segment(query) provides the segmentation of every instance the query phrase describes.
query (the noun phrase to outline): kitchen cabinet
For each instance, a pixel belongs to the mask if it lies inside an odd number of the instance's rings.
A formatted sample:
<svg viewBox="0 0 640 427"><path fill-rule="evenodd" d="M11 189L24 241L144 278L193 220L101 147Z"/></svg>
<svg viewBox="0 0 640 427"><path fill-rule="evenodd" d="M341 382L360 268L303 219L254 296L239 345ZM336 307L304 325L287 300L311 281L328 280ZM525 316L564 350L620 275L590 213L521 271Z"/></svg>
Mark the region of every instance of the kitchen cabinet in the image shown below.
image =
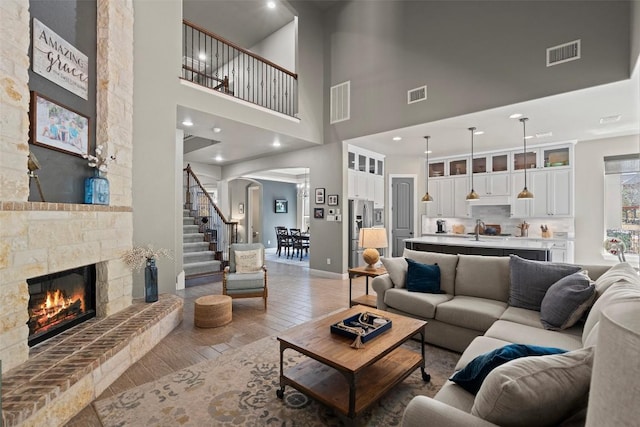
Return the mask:
<svg viewBox="0 0 640 427"><path fill-rule="evenodd" d="M467 175L467 158L463 159L453 159L449 161L449 176L463 175Z"/></svg>
<svg viewBox="0 0 640 427"><path fill-rule="evenodd" d="M373 194L374 208L384 208L384 176L375 175L370 178L369 188L373 188Z"/></svg>
<svg viewBox="0 0 640 427"><path fill-rule="evenodd" d="M453 190L453 178L442 178L440 179L433 179L429 181L429 192L433 199L433 202L427 203L427 215L431 217L454 217Z"/></svg>
<svg viewBox="0 0 640 427"><path fill-rule="evenodd" d="M517 199L517 194L521 191L524 186L524 172L513 175L512 216L518 218L555 216L560 217L573 215L573 171L569 168L554 170L550 169L542 170L533 170L528 173L528 188L534 195L534 199Z"/></svg>
<svg viewBox="0 0 640 427"><path fill-rule="evenodd" d="M572 216L572 202L573 198L572 193L572 170L564 168L557 170L548 170L534 171L531 173L532 181L532 186L531 190L534 194L534 198L532 210L532 215L536 217L553 216Z"/></svg>
<svg viewBox="0 0 640 427"><path fill-rule="evenodd" d="M457 177L453 179L453 194L452 192L453 200L453 217L466 217L470 216L470 202L467 202L466 197L470 190L470 177Z"/></svg>
<svg viewBox="0 0 640 427"><path fill-rule="evenodd" d="M348 198L354 198L374 201L375 206L379 208L384 208L384 156L380 154L368 150L353 146L348 146L348 157L347 172L348 190L347 192Z"/></svg>
<svg viewBox="0 0 640 427"><path fill-rule="evenodd" d="M369 183L368 179L367 174L356 171L350 169L347 171L348 179L348 198L356 198L368 200L373 200L373 197L369 198Z"/></svg>
<svg viewBox="0 0 640 427"><path fill-rule="evenodd" d="M432 178L437 177L441 177L445 175L445 163L444 161L441 161L437 162L429 163L429 177Z"/></svg>
<svg viewBox="0 0 640 427"><path fill-rule="evenodd" d="M469 177L456 177L454 178L448 178L434 179L429 181L429 192L433 199L433 202L427 204L427 215L431 217L468 217L470 211L469 204L466 200L466 195L469 191Z"/></svg>
<svg viewBox="0 0 640 427"><path fill-rule="evenodd" d="M474 174L474 188L480 197L493 196L506 196L510 195L510 175L507 173L500 173L498 174Z"/></svg>

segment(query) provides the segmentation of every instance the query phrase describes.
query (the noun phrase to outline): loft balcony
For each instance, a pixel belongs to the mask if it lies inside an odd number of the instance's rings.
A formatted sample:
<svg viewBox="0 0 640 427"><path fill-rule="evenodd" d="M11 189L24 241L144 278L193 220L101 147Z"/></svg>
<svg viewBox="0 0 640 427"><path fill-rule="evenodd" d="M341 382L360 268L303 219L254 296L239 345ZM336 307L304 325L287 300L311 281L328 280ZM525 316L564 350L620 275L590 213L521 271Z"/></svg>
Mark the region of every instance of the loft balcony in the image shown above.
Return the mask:
<svg viewBox="0 0 640 427"><path fill-rule="evenodd" d="M182 73L183 79L229 96L249 102L294 118L298 112L298 104L297 100L298 88L297 74L290 71L186 20L183 20Z"/></svg>

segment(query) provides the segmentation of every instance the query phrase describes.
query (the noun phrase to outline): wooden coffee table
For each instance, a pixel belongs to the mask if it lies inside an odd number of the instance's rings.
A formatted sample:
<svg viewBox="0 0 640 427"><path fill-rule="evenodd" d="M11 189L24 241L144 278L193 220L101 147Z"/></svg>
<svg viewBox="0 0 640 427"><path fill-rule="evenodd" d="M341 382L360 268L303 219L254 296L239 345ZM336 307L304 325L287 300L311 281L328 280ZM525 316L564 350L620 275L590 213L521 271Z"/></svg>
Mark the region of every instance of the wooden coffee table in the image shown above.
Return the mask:
<svg viewBox="0 0 640 427"><path fill-rule="evenodd" d="M349 417L354 418L375 403L392 388L411 374L416 368L420 367L423 380L428 382L431 378L425 371L424 342L424 328L427 322L359 305L346 310L315 321L308 322L289 329L277 338L280 343L280 387L277 391L277 396L282 400L286 384L298 390ZM330 325L362 312L370 312L392 320L392 327L380 335L365 343L364 348L357 349L350 347L353 339L339 335L330 332ZM283 357L285 349L293 349L309 357L284 371ZM399 346L417 334L421 334L421 354Z"/></svg>

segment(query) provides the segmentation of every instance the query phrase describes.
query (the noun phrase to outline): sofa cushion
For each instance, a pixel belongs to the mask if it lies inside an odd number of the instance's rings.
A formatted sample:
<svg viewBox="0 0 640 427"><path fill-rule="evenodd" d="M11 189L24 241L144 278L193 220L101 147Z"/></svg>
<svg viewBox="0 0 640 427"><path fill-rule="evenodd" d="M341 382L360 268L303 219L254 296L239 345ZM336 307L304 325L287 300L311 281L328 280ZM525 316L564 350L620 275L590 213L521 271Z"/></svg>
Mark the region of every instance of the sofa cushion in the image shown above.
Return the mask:
<svg viewBox="0 0 640 427"><path fill-rule="evenodd" d="M509 306L505 311L500 318L500 320L504 320L521 324L539 328L543 328L542 324L540 320L540 312L535 310L530 310L522 308Z"/></svg>
<svg viewBox="0 0 640 427"><path fill-rule="evenodd" d="M403 257L412 259L423 264L439 264L441 275L441 290L448 294L454 294L454 286L456 274L456 268L458 261L458 255L446 254L411 250L404 248Z"/></svg>
<svg viewBox="0 0 640 427"><path fill-rule="evenodd" d="M566 350L552 347L534 346L519 344L509 344L499 348L480 355L471 360L465 367L455 373L450 379L451 380L469 392L475 395L480 388L483 382L492 370L512 360L519 358L530 356L538 356L565 353Z"/></svg>
<svg viewBox="0 0 640 427"><path fill-rule="evenodd" d="M545 329L554 330L562 330L572 326L576 323L591 305L595 298L595 286L584 270L565 277L553 284L546 293L541 304L540 319Z"/></svg>
<svg viewBox="0 0 640 427"><path fill-rule="evenodd" d="M505 346L512 343L506 341L484 336L478 336L468 345L456 364L454 371L457 371L463 368L472 360L478 356L489 352Z"/></svg>
<svg viewBox="0 0 640 427"><path fill-rule="evenodd" d="M468 392L454 382L448 380L442 387L434 397L435 400L445 403L451 406L464 411L470 414L474 401L474 395ZM424 420L422 425L425 425Z"/></svg>
<svg viewBox="0 0 640 427"><path fill-rule="evenodd" d="M640 300L640 287L637 283L622 281L613 284L599 297L593 305L585 322L582 334L583 341L586 341L593 327L599 322L601 313L606 307L613 303L630 300Z"/></svg>
<svg viewBox="0 0 640 427"><path fill-rule="evenodd" d="M406 289L400 289L394 288L386 291L384 295L384 301L386 305L396 310L415 316L425 318L434 318L437 306L442 303L448 301L453 298L453 295L443 294L435 294L410 292Z"/></svg>
<svg viewBox="0 0 640 427"><path fill-rule="evenodd" d="M406 278L406 286L409 292L435 293L437 294L442 293L440 289L440 269L438 265L424 264L408 258L406 259L408 268Z"/></svg>
<svg viewBox="0 0 640 427"><path fill-rule="evenodd" d="M613 266L599 277L595 282L596 292L596 299L603 295L603 294L610 286L619 281L626 281L631 283L638 282L639 276L633 267L628 262L622 262Z"/></svg>
<svg viewBox="0 0 640 427"><path fill-rule="evenodd" d="M507 363L495 369L488 375L475 398L471 413L483 419L502 426L521 426L525 425L546 426L556 425L576 411L584 401L589 389L593 359L593 346L575 351L556 355L520 358Z"/></svg>
<svg viewBox="0 0 640 427"><path fill-rule="evenodd" d="M546 330L540 327L534 327L503 320L498 320L486 331L485 336L499 339L513 343L520 343L524 344L555 347L570 350L574 350L583 347L581 336L581 328L577 326L561 331L552 331Z"/></svg>
<svg viewBox="0 0 640 427"><path fill-rule="evenodd" d="M460 295L484 298L500 301L507 302L509 297L510 261L508 257L469 255L464 255L460 254L457 267L455 281L455 295Z"/></svg>
<svg viewBox="0 0 640 427"><path fill-rule="evenodd" d="M456 296L449 301L439 304L436 309L435 318L440 321L478 331L486 331L502 314L507 307L506 303L489 299L479 298L467 296Z"/></svg>
<svg viewBox="0 0 640 427"><path fill-rule="evenodd" d="M408 268L406 260L404 257L382 257L381 261L387 271L392 282L395 288L404 288L405 286L407 272Z"/></svg>
<svg viewBox="0 0 640 427"><path fill-rule="evenodd" d="M540 261L535 261L523 259L516 255L510 255L510 288L509 305L522 308L539 311L543 298L550 286L562 278L581 270L581 266Z"/></svg>

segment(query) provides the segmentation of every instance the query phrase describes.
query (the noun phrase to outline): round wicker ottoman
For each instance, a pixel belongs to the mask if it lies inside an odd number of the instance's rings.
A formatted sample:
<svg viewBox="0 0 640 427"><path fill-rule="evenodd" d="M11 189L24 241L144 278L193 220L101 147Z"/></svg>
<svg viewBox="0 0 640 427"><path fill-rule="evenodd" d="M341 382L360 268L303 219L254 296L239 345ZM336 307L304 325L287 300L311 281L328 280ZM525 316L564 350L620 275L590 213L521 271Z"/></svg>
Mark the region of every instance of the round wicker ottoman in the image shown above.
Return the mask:
<svg viewBox="0 0 640 427"><path fill-rule="evenodd" d="M202 328L212 328L222 326L231 322L232 318L232 298L225 295L211 295L198 298L195 302L195 307L194 322L195 326Z"/></svg>

